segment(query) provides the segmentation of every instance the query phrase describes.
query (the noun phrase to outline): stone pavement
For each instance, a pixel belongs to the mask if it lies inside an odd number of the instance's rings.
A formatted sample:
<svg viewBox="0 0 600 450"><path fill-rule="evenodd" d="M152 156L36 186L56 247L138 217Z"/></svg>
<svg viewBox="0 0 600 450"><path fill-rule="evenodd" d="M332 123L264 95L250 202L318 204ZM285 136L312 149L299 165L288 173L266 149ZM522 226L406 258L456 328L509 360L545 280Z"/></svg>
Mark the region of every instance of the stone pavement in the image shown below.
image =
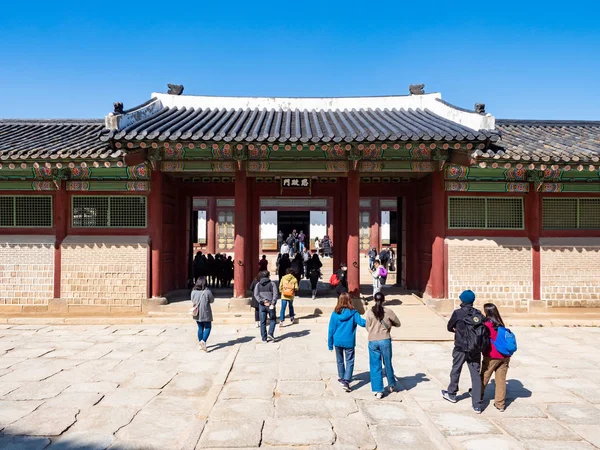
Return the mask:
<svg viewBox="0 0 600 450"><path fill-rule="evenodd" d="M440 391L448 382L451 342L394 342L394 363L401 391L377 401L370 392L365 330L359 329L354 391L346 394L337 383L335 356L326 349L326 324L302 323L281 330L277 344L261 344L255 327L215 325L207 354L196 349L195 324L191 322L182 324L86 325L53 326L39 325L0 325L0 449L185 449L204 448L419 449L590 449L600 445L600 328L515 328L520 347L508 373L508 408L502 414L489 405L481 416L473 415L467 395L456 405L441 400ZM468 389L468 378L462 380L461 393ZM492 382L485 399L493 397Z"/></svg>

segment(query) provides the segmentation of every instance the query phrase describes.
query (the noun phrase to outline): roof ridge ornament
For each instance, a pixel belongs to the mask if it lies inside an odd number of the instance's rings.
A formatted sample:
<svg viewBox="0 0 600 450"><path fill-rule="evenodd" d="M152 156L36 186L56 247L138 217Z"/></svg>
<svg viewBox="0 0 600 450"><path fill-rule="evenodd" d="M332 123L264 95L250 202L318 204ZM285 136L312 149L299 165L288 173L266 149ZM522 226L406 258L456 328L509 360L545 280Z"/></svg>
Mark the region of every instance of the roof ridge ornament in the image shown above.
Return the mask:
<svg viewBox="0 0 600 450"><path fill-rule="evenodd" d="M171 95L180 95L183 93L184 87L183 85L169 84L168 83L168 88L169 88L167 93Z"/></svg>
<svg viewBox="0 0 600 450"><path fill-rule="evenodd" d="M418 84L416 85L410 85L409 88L409 93L412 95L423 95L425 94L424 89L425 84Z"/></svg>
<svg viewBox="0 0 600 450"><path fill-rule="evenodd" d="M474 106L474 111L479 114L483 115L486 114L485 107L485 103L476 103Z"/></svg>
<svg viewBox="0 0 600 450"><path fill-rule="evenodd" d="M113 105L114 109L113 114L123 114L124 112L124 107L123 102L114 102Z"/></svg>

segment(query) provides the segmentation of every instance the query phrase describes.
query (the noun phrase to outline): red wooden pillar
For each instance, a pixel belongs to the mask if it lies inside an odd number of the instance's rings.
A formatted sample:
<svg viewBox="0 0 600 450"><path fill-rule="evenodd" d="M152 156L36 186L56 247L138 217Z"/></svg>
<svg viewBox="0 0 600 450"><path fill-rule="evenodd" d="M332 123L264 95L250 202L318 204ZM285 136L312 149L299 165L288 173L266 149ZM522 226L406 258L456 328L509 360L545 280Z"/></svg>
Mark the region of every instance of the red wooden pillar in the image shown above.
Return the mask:
<svg viewBox="0 0 600 450"><path fill-rule="evenodd" d="M333 273L338 269L340 264L347 261L346 251L347 249L347 230L346 226L347 212L347 202L346 198L347 178L340 178L338 181L336 195L334 202L334 206L333 235L328 235L333 242Z"/></svg>
<svg viewBox="0 0 600 450"><path fill-rule="evenodd" d="M406 255L406 278L407 288L413 290L418 290L419 286L419 269L418 246L419 238L418 234L419 228L418 223L419 217L417 203L417 187L413 185L409 190L406 197L406 214L405 221L407 230L406 231L405 253Z"/></svg>
<svg viewBox="0 0 600 450"><path fill-rule="evenodd" d="M432 173L431 194L432 222L432 262L429 283L429 292L432 298L443 298L445 291L444 283L445 277L444 250L444 242L446 226L444 178L443 170Z"/></svg>
<svg viewBox="0 0 600 450"><path fill-rule="evenodd" d="M378 196L370 198L371 203L369 215L370 217L370 247L375 247L379 253L381 248L380 235L381 222L380 211L380 200Z"/></svg>
<svg viewBox="0 0 600 450"><path fill-rule="evenodd" d="M347 214L346 218L347 224L347 254L348 276L348 285L349 293L354 296L358 296L360 292L360 267L359 234L360 186L360 180L358 171L352 170L348 172L347 185Z"/></svg>
<svg viewBox="0 0 600 450"><path fill-rule="evenodd" d="M541 300L541 269L540 238L540 231L541 225L540 221L541 213L541 201L539 192L535 188L535 184L531 183L529 192L526 197L525 220L528 236L532 245L532 270L533 300Z"/></svg>
<svg viewBox="0 0 600 450"><path fill-rule="evenodd" d="M234 249L234 297L240 298L245 297L246 287L246 267L250 264L246 259L247 255L246 246L251 244L246 242L247 238L248 190L247 176L245 170L237 170L235 176L235 211L234 228L235 232Z"/></svg>
<svg viewBox="0 0 600 450"><path fill-rule="evenodd" d="M208 199L207 218L206 217L207 230L207 253L215 255L216 251L216 198L212 197Z"/></svg>
<svg viewBox="0 0 600 450"><path fill-rule="evenodd" d="M261 223L260 196L257 191L256 180L252 178L252 199L251 203L252 215L252 223L251 227L252 233L252 242L253 242L251 255L250 255L252 264L250 273L249 274L248 287L251 282L253 277L255 277L258 273L258 263L262 250L260 229ZM274 267L269 267L270 272L274 273Z"/></svg>
<svg viewBox="0 0 600 450"><path fill-rule="evenodd" d="M61 249L62 243L67 235L67 230L69 221L70 211L68 196L66 189L66 181L61 181L60 187L56 192L54 199L53 219L55 231L54 271L54 298L61 298L61 282L62 268Z"/></svg>
<svg viewBox="0 0 600 450"><path fill-rule="evenodd" d="M151 293L152 297L160 297L162 293L161 260L162 255L163 243L162 228L163 230L163 173L158 170L153 170L151 180L151 189L149 199L149 208L151 248Z"/></svg>

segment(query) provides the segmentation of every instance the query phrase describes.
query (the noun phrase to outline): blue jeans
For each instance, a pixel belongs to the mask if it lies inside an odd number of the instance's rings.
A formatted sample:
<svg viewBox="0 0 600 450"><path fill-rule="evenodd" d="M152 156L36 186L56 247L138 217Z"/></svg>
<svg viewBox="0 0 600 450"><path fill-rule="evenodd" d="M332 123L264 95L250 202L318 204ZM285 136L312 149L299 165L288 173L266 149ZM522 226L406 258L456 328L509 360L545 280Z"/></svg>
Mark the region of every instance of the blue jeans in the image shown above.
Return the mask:
<svg viewBox="0 0 600 450"><path fill-rule="evenodd" d="M382 392L384 391L383 381L382 362L388 381L388 386L396 386L396 381L392 364L392 343L391 339L385 339L387 340L370 341L368 345L369 351L370 375L371 385L373 393Z"/></svg>
<svg viewBox="0 0 600 450"><path fill-rule="evenodd" d="M276 312L275 308L271 309L263 304L259 304L259 309L260 327L262 340L265 341L267 340L267 332L266 325L267 317L269 317L270 322L268 335L273 336L275 330L276 324Z"/></svg>
<svg viewBox="0 0 600 450"><path fill-rule="evenodd" d="M347 348L339 347L335 346L336 359L337 363L338 374L338 378L342 379L348 382L352 380L355 358L355 348ZM343 361L345 356L345 362Z"/></svg>
<svg viewBox="0 0 600 450"><path fill-rule="evenodd" d="M304 249L304 242L299 242L299 252L302 252Z"/></svg>
<svg viewBox="0 0 600 450"><path fill-rule="evenodd" d="M283 322L285 319L285 315L286 309L289 303L289 317L292 322L295 316L294 313L293 300L288 300L282 299L282 303L280 313L280 322Z"/></svg>
<svg viewBox="0 0 600 450"><path fill-rule="evenodd" d="M212 325L211 322L201 322L197 321L198 332L197 333L198 337L198 341L203 341L206 343L211 332Z"/></svg>

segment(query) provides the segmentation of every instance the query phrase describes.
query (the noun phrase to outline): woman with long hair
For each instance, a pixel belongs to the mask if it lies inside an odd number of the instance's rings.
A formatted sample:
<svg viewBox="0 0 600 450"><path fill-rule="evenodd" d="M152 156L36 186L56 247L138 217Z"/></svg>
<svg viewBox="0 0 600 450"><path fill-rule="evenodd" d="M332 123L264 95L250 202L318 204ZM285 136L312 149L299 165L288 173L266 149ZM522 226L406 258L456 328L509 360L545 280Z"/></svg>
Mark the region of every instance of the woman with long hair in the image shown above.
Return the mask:
<svg viewBox="0 0 600 450"><path fill-rule="evenodd" d="M357 326L365 327L366 323L353 306L352 300L349 294L344 293L338 297L337 304L330 318L328 330L328 347L331 352L335 348L338 373L338 381L346 392L351 392L350 383L352 379L355 358L356 336L356 330Z"/></svg>
<svg viewBox="0 0 600 450"><path fill-rule="evenodd" d="M483 359L481 367L482 391L482 398L483 398L486 387L490 380L492 375L494 375L495 381L495 396L494 405L500 412L504 412L505 408L506 386L506 379L510 361L510 356L503 355L499 352L494 343L497 339L499 327L505 327L503 320L495 304L491 303L487 303L483 306L486 319L484 324L489 328L491 344L486 352L483 353Z"/></svg>
<svg viewBox="0 0 600 450"><path fill-rule="evenodd" d="M315 300L317 293L317 289L318 281L322 275L321 270L320 270L323 264L321 262L317 252L314 252L312 256L308 263L308 276L310 281L312 294L312 299Z"/></svg>
<svg viewBox="0 0 600 450"><path fill-rule="evenodd" d="M197 281L192 291L191 295L192 307L194 311L193 319L196 321L198 329L197 333L200 349L206 352L208 351L206 344L211 331L213 318L211 305L214 301L214 297L211 291L207 286L206 277L200 277Z"/></svg>
<svg viewBox="0 0 600 450"><path fill-rule="evenodd" d="M365 315L368 340L370 371L370 375L372 391L377 399L383 398L384 393L382 363L388 382L388 390L393 393L396 389L396 379L394 373L392 362L392 353L391 328L401 326L400 321L394 312L390 309L383 306L386 297L380 292L374 295L375 304Z"/></svg>

